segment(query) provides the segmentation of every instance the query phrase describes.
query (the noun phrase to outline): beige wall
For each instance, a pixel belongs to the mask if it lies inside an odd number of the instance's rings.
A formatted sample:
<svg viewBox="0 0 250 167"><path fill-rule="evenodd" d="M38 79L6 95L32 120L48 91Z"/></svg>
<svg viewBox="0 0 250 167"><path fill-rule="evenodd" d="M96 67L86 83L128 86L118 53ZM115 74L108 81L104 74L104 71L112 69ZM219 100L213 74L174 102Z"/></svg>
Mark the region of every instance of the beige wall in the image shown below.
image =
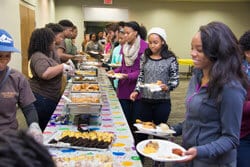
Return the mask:
<svg viewBox="0 0 250 167"><path fill-rule="evenodd" d="M56 19L57 21L63 18L70 18L79 28L79 35L77 41L78 45L80 44L83 33L83 13L82 5L90 7L110 7L127 8L129 11L129 19L137 21L145 25L148 29L154 26L160 26L166 29L169 47L176 53L176 55L182 58L189 58L190 44L191 38L198 29L200 25L205 24L211 21L221 21L229 25L238 38L245 30L250 29L250 24L249 20L250 16L250 2L201 2L171 2L162 0L158 2L151 0L114 0L112 6L108 5L103 5L103 0L58 0L55 1Z"/></svg>
<svg viewBox="0 0 250 167"><path fill-rule="evenodd" d="M4 29L9 32L14 40L14 45L15 43L16 48L21 49L20 31L19 26L20 28L20 23L19 4L19 0L3 0L1 1L0 10L0 16L1 14L0 21L0 28L3 29ZM10 66L20 71L21 71L21 54L19 53L13 53L12 56L12 58L9 64L9 66Z"/></svg>
<svg viewBox="0 0 250 167"><path fill-rule="evenodd" d="M195 2L170 2L167 0L159 0L161 2L156 2L157 0L114 0L112 5L103 5L103 0L29 0L25 0L33 5L36 13L36 27L42 27L49 22L55 22L66 18L72 20L77 26L79 30L79 35L77 39L77 45L79 48L82 41L83 31L83 6L94 7L111 7L128 9L129 13L129 19L138 21L139 23L143 23L148 29L153 26L160 26L166 29L167 33L169 46L176 54L178 56L182 58L189 58L190 42L192 37L200 25L205 24L213 20L222 21L230 26L238 38L245 30L250 29L250 24L249 20L250 16L250 1L246 2L235 2L225 3L211 2L209 3L205 2L201 3ZM25 3L21 0L1 0L0 14L5 17L0 17L0 28L3 28L9 31L13 37L17 48L21 48L20 29L19 30L20 24L19 3ZM9 65L21 71L21 54L14 53Z"/></svg>
<svg viewBox="0 0 250 167"><path fill-rule="evenodd" d="M78 35L76 40L76 44L78 48L78 50L81 50L81 43L83 39L83 34L84 30L83 23L83 15L82 4L81 0L73 0L69 1L61 0L56 0L55 3L55 14L56 22L60 21L62 19L68 19L70 20L77 26L78 30Z"/></svg>
<svg viewBox="0 0 250 167"><path fill-rule="evenodd" d="M20 51L21 49L21 43L20 26L20 22L19 3L20 3L30 8L35 10L36 20L36 27L40 27L44 26L45 23L50 22L54 22L55 20L55 15L54 0L1 0L0 11L0 28L7 30L12 36L14 39L15 45ZM22 71L22 59L21 57L22 53L12 53L12 58L9 64L9 66L10 66L20 71Z"/></svg>
<svg viewBox="0 0 250 167"><path fill-rule="evenodd" d="M250 3L207 3L175 2L170 3L158 3L153 5L148 3L143 6L143 10L136 7L138 3L130 7L131 15L130 14L131 19L137 20L144 24L148 28L155 26L160 26L166 29L168 38L168 43L170 48L180 57L185 58L189 57L190 46L190 42L192 37L197 31L200 25L206 24L211 21L221 21L227 24L232 29L234 33L238 36L248 29L250 29L250 22L248 21L250 17Z"/></svg>
<svg viewBox="0 0 250 167"><path fill-rule="evenodd" d="M36 25L37 29L39 27L44 27L45 25L46 24L50 22L55 22L55 7L54 0L37 0L36 13Z"/></svg>

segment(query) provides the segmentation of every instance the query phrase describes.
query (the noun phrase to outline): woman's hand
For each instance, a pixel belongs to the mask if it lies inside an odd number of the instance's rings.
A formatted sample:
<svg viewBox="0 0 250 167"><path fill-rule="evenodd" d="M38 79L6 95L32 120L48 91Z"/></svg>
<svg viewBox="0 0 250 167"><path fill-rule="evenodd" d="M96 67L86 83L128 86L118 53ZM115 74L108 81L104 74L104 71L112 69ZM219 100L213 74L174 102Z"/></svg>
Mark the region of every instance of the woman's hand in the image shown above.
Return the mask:
<svg viewBox="0 0 250 167"><path fill-rule="evenodd" d="M138 96L138 92L136 91L135 91L130 94L130 98L132 101L136 101L135 100L137 97Z"/></svg>
<svg viewBox="0 0 250 167"><path fill-rule="evenodd" d="M107 70L107 74L114 74L114 71L112 70L108 71Z"/></svg>
<svg viewBox="0 0 250 167"><path fill-rule="evenodd" d="M162 91L168 91L168 86L165 84L160 84L162 85L158 85L161 87Z"/></svg>
<svg viewBox="0 0 250 167"><path fill-rule="evenodd" d="M197 149L195 147L191 147L193 148L189 148L185 153L184 151L183 156L185 156L187 157L183 160L177 162L188 162L193 160L197 155Z"/></svg>
<svg viewBox="0 0 250 167"><path fill-rule="evenodd" d="M118 79L127 79L128 78L128 74L121 73L121 77Z"/></svg>

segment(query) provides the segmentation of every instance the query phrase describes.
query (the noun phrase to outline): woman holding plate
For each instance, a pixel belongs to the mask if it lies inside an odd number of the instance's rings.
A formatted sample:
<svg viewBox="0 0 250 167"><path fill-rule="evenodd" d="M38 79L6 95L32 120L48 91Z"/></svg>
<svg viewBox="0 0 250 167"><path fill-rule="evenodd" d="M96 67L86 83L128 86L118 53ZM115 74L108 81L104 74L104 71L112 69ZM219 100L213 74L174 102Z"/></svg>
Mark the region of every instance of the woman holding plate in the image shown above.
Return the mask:
<svg viewBox="0 0 250 167"><path fill-rule="evenodd" d="M176 135L182 135L183 147L188 150L183 153L188 157L182 161L185 164L178 164L178 166L198 167L236 167L237 147L239 143L240 127L242 115L243 104L245 100L246 96L247 80L241 66L241 54L237 39L228 26L220 22L212 22L200 27L198 32L194 36L191 43L191 56L194 62L194 72L190 81L186 97L186 109L185 120L181 124L173 126L174 130L178 133Z"/></svg>

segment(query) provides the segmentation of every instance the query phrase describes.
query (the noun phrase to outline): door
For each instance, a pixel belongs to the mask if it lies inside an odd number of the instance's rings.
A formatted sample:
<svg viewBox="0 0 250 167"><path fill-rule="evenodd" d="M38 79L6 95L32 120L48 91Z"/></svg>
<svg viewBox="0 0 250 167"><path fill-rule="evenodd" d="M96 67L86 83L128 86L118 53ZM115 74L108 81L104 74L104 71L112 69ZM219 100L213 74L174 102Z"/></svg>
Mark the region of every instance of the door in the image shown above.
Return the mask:
<svg viewBox="0 0 250 167"><path fill-rule="evenodd" d="M21 43L22 67L22 73L26 76L28 77L29 72L28 67L28 51L29 41L31 34L35 28L35 11L32 9L22 4L19 5L20 11L20 21Z"/></svg>

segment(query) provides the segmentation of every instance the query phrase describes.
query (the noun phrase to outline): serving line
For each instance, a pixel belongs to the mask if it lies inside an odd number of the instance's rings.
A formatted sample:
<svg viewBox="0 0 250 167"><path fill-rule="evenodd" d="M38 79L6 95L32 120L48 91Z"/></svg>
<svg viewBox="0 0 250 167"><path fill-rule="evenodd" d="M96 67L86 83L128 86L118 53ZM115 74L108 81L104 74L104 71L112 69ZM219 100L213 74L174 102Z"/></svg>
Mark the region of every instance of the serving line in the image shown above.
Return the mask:
<svg viewBox="0 0 250 167"><path fill-rule="evenodd" d="M98 82L101 88L101 97L103 102L100 114L101 114L101 126L90 126L89 128L93 130L109 132L115 134L115 139L112 143L110 148L106 151L94 150L80 150L72 148L48 147L50 153L58 164L62 164L66 166L72 166L80 163L83 166L88 164L96 167L101 164L103 166L107 166L112 165L117 167L121 166L142 167L142 165L139 156L136 151L133 137L121 108L119 101L116 96L116 94L109 80L105 74L105 69L102 68L98 68ZM73 122L70 117L66 110L65 105L67 101L64 96L68 97L70 93L70 89L72 84L70 81L67 85L62 97L59 102L56 109L53 114L46 128L43 133L45 141L50 140L52 136L61 131L77 131L77 126L73 124ZM99 157L102 157L99 162L98 159ZM107 162L103 162L106 157ZM57 121L60 117L61 121Z"/></svg>

